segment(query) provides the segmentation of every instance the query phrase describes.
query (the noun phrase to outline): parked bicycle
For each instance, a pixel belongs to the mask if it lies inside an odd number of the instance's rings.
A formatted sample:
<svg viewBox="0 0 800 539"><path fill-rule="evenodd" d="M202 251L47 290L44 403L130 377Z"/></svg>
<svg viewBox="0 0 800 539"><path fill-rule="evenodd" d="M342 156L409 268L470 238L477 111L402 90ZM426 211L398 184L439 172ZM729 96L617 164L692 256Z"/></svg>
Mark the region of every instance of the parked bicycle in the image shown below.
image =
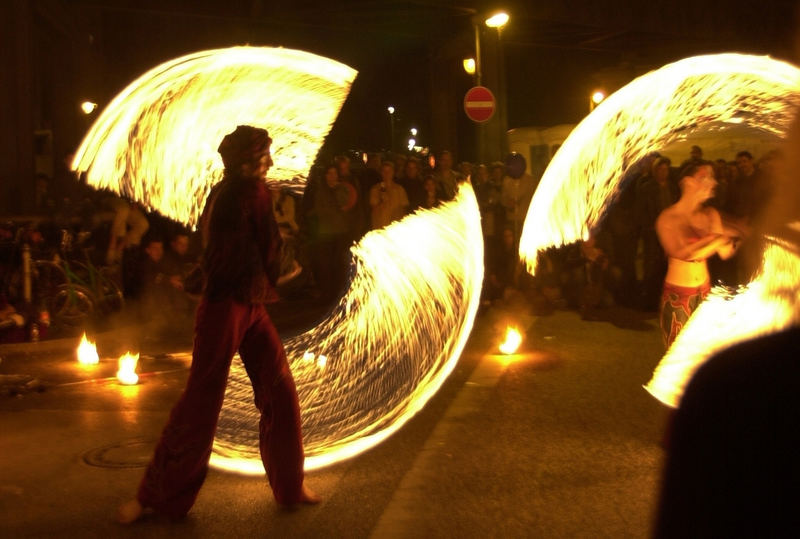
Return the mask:
<svg viewBox="0 0 800 539"><path fill-rule="evenodd" d="M110 267L94 265L87 242L92 233L86 232L73 233L67 230L61 230L60 241L54 253L46 258L37 258L23 238L21 248L21 264L7 285L10 295L21 298L23 303L35 305L38 309L48 312L54 328L68 330L85 327L89 320L98 320L122 309L124 302L123 294Z"/></svg>

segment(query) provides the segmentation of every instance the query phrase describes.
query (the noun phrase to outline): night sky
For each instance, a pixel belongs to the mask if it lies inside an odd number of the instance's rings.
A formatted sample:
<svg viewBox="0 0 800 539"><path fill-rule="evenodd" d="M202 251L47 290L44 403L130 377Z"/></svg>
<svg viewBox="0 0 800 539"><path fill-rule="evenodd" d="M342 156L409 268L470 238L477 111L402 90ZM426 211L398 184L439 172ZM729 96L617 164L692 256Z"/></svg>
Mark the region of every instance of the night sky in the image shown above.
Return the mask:
<svg viewBox="0 0 800 539"><path fill-rule="evenodd" d="M594 88L617 89L635 77L668 63L694 54L731 51L763 54L794 60L795 1L774 0L758 3L740 0L624 2L617 0L540 0L536 2L436 2L354 1L332 2L237 0L220 1L152 0L107 2L76 0L69 5L86 26L102 59L96 71L97 98L103 105L142 72L168 59L197 50L245 44L281 46L311 51L349 64L360 72L326 145L337 151L349 148L378 149L388 144L386 105L395 105L398 133L417 126L423 135L430 130L430 72L471 53L474 42L471 14L485 12L490 5L506 8L512 19L502 34L508 96L508 128L578 122L588 111L588 95ZM468 74L447 65L455 89L466 91L474 82Z"/></svg>

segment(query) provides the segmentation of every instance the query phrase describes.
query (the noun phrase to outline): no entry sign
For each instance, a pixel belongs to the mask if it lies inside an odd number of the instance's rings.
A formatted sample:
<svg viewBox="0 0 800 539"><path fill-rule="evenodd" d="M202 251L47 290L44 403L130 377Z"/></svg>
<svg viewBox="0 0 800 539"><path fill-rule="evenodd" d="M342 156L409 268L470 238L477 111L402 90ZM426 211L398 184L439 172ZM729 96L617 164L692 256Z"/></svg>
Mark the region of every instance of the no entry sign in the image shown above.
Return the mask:
<svg viewBox="0 0 800 539"><path fill-rule="evenodd" d="M464 109L468 117L472 120L479 123L486 122L493 116L496 106L495 98L491 91L487 88L482 86L477 86L468 90L464 98Z"/></svg>

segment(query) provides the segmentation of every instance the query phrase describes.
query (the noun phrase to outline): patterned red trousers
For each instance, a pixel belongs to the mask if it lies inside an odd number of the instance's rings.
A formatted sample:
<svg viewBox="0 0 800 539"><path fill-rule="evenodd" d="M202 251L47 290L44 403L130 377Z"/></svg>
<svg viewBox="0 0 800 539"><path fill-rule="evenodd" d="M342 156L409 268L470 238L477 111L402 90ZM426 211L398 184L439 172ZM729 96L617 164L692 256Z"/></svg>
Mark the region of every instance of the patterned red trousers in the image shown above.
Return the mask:
<svg viewBox="0 0 800 539"><path fill-rule="evenodd" d="M697 287L684 287L665 282L660 303L660 325L665 348L669 348L696 308L706 297L710 290L710 283L707 282Z"/></svg>
<svg viewBox="0 0 800 539"><path fill-rule="evenodd" d="M139 487L137 498L142 505L172 518L180 518L188 512L195 500L206 475L219 413L223 402L232 355L238 350L254 390L255 404L260 411L260 448L261 456L276 502L288 505L300 501L304 474L303 469L304 459L299 406L296 389L279 336L263 305L249 305L230 300L211 302L204 298L197 311L192 362L186 388L172 411Z"/></svg>

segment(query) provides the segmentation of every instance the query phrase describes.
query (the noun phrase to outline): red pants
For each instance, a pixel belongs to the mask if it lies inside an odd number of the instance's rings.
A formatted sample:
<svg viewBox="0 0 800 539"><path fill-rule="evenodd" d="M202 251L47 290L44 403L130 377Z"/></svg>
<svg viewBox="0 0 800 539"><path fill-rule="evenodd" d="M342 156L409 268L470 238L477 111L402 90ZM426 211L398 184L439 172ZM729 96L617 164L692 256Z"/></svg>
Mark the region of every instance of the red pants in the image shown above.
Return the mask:
<svg viewBox="0 0 800 539"><path fill-rule="evenodd" d="M692 314L706 297L710 291L710 283L708 282L696 287L682 287L665 281L662 294L660 310L660 325L662 332L662 338L666 349L669 349L678 334L687 323Z"/></svg>
<svg viewBox="0 0 800 539"><path fill-rule="evenodd" d="M238 350L253 387L256 405L260 412L260 453L276 502L289 505L300 500L304 475L303 470L304 460L299 405L295 386L279 336L263 305L248 305L229 300L211 302L204 298L197 309L192 363L186 388L172 411L140 485L137 498L141 504L169 517L178 518L184 516L192 506L206 475L219 413L223 402L232 355Z"/></svg>

